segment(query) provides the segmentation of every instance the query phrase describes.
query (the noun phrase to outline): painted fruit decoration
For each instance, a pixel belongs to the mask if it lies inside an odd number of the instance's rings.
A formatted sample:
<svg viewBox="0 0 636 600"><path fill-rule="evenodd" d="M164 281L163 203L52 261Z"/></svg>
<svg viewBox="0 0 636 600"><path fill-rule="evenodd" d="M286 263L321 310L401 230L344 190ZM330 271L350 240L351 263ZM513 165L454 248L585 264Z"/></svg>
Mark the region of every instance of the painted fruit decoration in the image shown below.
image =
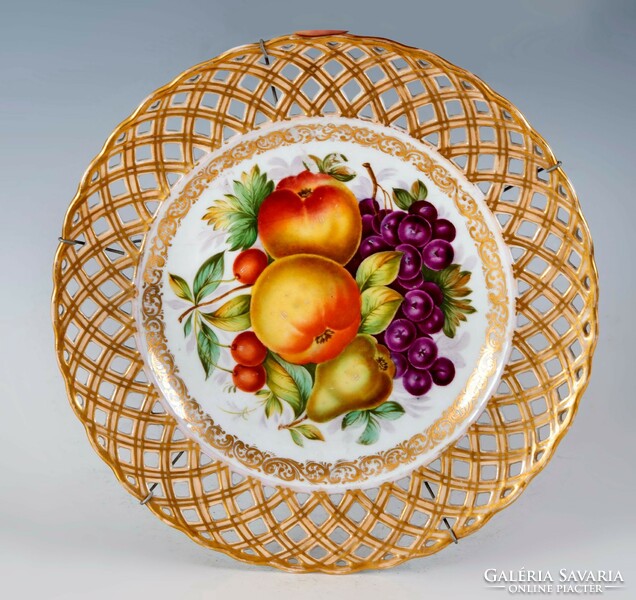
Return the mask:
<svg viewBox="0 0 636 600"><path fill-rule="evenodd" d="M289 436L296 445L326 441L324 425L339 419L341 430L353 429L356 442L367 446L379 440L383 421L398 420L406 411L395 398L406 395L424 403L431 388L450 384L456 375L453 361L439 354L438 336L454 337L458 328L473 311L468 284L472 274L454 263L455 225L438 215L437 207L427 200L427 187L419 179L407 188L383 189L370 163L363 165L374 187L370 197L358 199L346 184L356 176L342 154L332 153L323 158L309 155L303 170L273 182L256 164L233 183L233 191L208 208L203 220L225 235L227 249L210 257L199 267L191 283L175 273L167 277L173 293L190 304L179 318L185 337L196 341L196 350L206 380L215 370L227 375L225 391L253 394L255 411L260 409L275 431ZM219 340L219 331L232 332L233 340L229 345Z"/></svg>

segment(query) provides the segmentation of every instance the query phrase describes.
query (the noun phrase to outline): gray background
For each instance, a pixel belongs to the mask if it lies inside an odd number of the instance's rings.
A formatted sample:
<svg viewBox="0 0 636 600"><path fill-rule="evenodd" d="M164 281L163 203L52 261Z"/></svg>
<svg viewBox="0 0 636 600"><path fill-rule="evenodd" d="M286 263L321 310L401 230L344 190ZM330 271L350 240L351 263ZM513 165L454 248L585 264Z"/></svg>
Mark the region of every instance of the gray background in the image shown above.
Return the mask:
<svg viewBox="0 0 636 600"><path fill-rule="evenodd" d="M4 2L0 2L0 195L1 203L0 386L0 585L5 598L169 598L240 598L407 597L492 597L507 593L484 588L483 569L621 569L628 589L610 592L626 598L636 595L633 443L635 399L632 391L635 295L633 268L636 212L633 198L636 72L636 3L625 0L444 1L400 0L228 0ZM573 427L550 464L520 499L475 535L429 559L416 560L392 570L345 577L295 576L243 565L198 546L160 522L122 490L107 467L94 454L68 404L55 361L48 303L51 291L51 267L63 216L81 175L112 129L148 94L185 69L230 47L300 29L338 27L357 33L388 37L433 51L476 73L519 107L538 131L546 136L577 189L595 240L601 283L601 332L591 382Z"/></svg>

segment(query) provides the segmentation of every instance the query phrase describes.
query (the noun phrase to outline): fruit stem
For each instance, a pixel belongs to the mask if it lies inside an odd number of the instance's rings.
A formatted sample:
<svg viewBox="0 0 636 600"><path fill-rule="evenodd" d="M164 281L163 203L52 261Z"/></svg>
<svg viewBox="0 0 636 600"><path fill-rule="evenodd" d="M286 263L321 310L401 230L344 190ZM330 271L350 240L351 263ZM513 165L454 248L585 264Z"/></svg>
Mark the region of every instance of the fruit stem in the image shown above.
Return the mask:
<svg viewBox="0 0 636 600"><path fill-rule="evenodd" d="M308 418L305 411L300 416L293 421L287 424L279 424L278 429L281 430L288 429L292 428Z"/></svg>
<svg viewBox="0 0 636 600"><path fill-rule="evenodd" d="M211 362L212 366L213 366L217 369L224 371L228 373L233 374L233 371L229 369L222 367L219 365L213 362Z"/></svg>
<svg viewBox="0 0 636 600"><path fill-rule="evenodd" d="M376 199L379 186L377 179L373 170L370 163L366 162L361 165L367 170L367 171L371 180L373 185L372 196L375 200Z"/></svg>
<svg viewBox="0 0 636 600"><path fill-rule="evenodd" d="M375 200L379 189L383 194L383 206L386 210L387 206L387 197L389 204L393 209L393 203L390 195L379 183L376 176L370 163L366 162L361 165L366 169L373 184L372 196Z"/></svg>
<svg viewBox="0 0 636 600"><path fill-rule="evenodd" d="M239 290L244 289L251 286L251 284L244 284L224 293L213 299L209 301L199 304L194 305L187 309L178 319L179 322L182 322L184 318L188 315L193 311L203 306L206 306L214 303Z"/></svg>

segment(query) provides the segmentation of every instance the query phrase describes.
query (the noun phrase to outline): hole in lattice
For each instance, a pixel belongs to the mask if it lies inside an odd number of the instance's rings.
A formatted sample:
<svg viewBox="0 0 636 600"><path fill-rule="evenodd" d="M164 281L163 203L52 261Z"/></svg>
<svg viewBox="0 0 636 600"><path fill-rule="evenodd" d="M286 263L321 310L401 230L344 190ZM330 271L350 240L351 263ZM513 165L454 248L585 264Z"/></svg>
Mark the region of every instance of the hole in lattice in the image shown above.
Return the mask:
<svg viewBox="0 0 636 600"><path fill-rule="evenodd" d="M553 288L562 295L564 295L570 289L571 283L563 274L559 274L552 283L552 288Z"/></svg>
<svg viewBox="0 0 636 600"><path fill-rule="evenodd" d="M303 493L298 493L295 495L297 502L298 502L300 506L302 506L306 503L309 498L309 494Z"/></svg>
<svg viewBox="0 0 636 600"><path fill-rule="evenodd" d="M392 125L406 131L408 130L408 123L407 119L405 115L402 115L392 122Z"/></svg>
<svg viewBox="0 0 636 600"><path fill-rule="evenodd" d="M556 357L544 362L544 367L548 373L549 376L552 377L562 372L563 370L560 360Z"/></svg>
<svg viewBox="0 0 636 600"><path fill-rule="evenodd" d="M396 545L399 547L407 548L412 546L416 539L416 538L408 534L404 534L397 540Z"/></svg>
<svg viewBox="0 0 636 600"><path fill-rule="evenodd" d="M490 108L488 104L484 101L480 100L473 100L473 103L475 107L476 112L480 114L489 114L490 112Z"/></svg>
<svg viewBox="0 0 636 600"><path fill-rule="evenodd" d="M200 105L207 108L214 109L217 107L219 98L218 94L214 93L206 92L203 96L200 102Z"/></svg>
<svg viewBox="0 0 636 600"><path fill-rule="evenodd" d="M303 84L300 91L308 100L313 101L323 89L321 85L312 77L309 77Z"/></svg>
<svg viewBox="0 0 636 600"><path fill-rule="evenodd" d="M154 121L148 120L141 123L137 126L136 135L141 137L148 135L152 132L154 125Z"/></svg>
<svg viewBox="0 0 636 600"><path fill-rule="evenodd" d="M466 491L458 490L452 490L449 497L449 504L456 506L461 506L465 503L467 495Z"/></svg>
<svg viewBox="0 0 636 600"><path fill-rule="evenodd" d="M520 433L516 433L508 434L507 438L508 442L508 448L514 450L521 449L525 447L525 438L524 434L519 432Z"/></svg>
<svg viewBox="0 0 636 600"><path fill-rule="evenodd" d="M532 348L535 352L539 352L547 348L550 344L549 342L543 333L538 333L533 336L526 341Z"/></svg>
<svg viewBox="0 0 636 600"><path fill-rule="evenodd" d="M333 532L329 534L329 539L338 545L343 545L350 536L342 527L338 526L333 530Z"/></svg>
<svg viewBox="0 0 636 600"><path fill-rule="evenodd" d="M452 128L450 131L450 145L464 144L466 142L467 138L466 132L466 128L462 127L457 128Z"/></svg>
<svg viewBox="0 0 636 600"><path fill-rule="evenodd" d="M176 161L180 162L183 161L183 157L182 146L177 143L165 143L162 145L163 155L164 159L170 161Z"/></svg>
<svg viewBox="0 0 636 600"><path fill-rule="evenodd" d="M255 520L248 523L248 527L252 533L252 534L257 536L265 533L268 531L268 527L266 526L264 521L260 518Z"/></svg>
<svg viewBox="0 0 636 600"><path fill-rule="evenodd" d="M344 70L344 68L341 63L334 59L332 59L325 64L323 68L333 79Z"/></svg>
<svg viewBox="0 0 636 600"><path fill-rule="evenodd" d="M216 521L223 520L227 519L227 513L223 504L222 503L218 503L212 505L208 507L208 512L211 518Z"/></svg>
<svg viewBox="0 0 636 600"><path fill-rule="evenodd" d="M67 328L65 333L65 337L71 342L75 342L75 340L80 331L78 327L76 326L74 322L70 322Z"/></svg>
<svg viewBox="0 0 636 600"><path fill-rule="evenodd" d="M518 373L514 376L517 381L523 390L528 390L537 387L539 384L538 380L535 374L532 370L529 370Z"/></svg>
<svg viewBox="0 0 636 600"><path fill-rule="evenodd" d="M487 505L490 499L490 493L486 492L481 492L476 495L475 499L474 506L482 506Z"/></svg>
<svg viewBox="0 0 636 600"><path fill-rule="evenodd" d="M391 529L382 522L378 521L373 528L369 534L377 539L384 540L388 536L391 531Z"/></svg>
<svg viewBox="0 0 636 600"><path fill-rule="evenodd" d="M93 257L86 262L82 266L82 270L90 277L91 277L101 270L101 266Z"/></svg>
<svg viewBox="0 0 636 600"><path fill-rule="evenodd" d="M480 479L484 481L492 481L497 479L498 473L498 469L497 465L486 464L481 466L480 475Z"/></svg>
<svg viewBox="0 0 636 600"><path fill-rule="evenodd" d="M500 213L496 213L496 217L501 227L504 228L510 219L511 219L512 215L508 214Z"/></svg>
<svg viewBox="0 0 636 600"><path fill-rule="evenodd" d="M354 552L355 556L359 557L360 558L366 558L372 554L373 550L368 546L364 544L361 544Z"/></svg>
<svg viewBox="0 0 636 600"><path fill-rule="evenodd" d="M513 363L518 362L524 359L524 355L519 351L517 347L513 347L512 351L511 352L509 362Z"/></svg>
<svg viewBox="0 0 636 600"><path fill-rule="evenodd" d="M185 498L190 497L191 493L189 483L186 481L175 481L172 485L175 496L181 498Z"/></svg>
<svg viewBox="0 0 636 600"><path fill-rule="evenodd" d="M210 120L201 118L196 118L194 122L194 133L203 136L207 138L211 138L212 124Z"/></svg>
<svg viewBox="0 0 636 600"><path fill-rule="evenodd" d="M537 275L542 275L549 266L547 262L541 258L536 256L527 264L526 268L533 273Z"/></svg>
<svg viewBox="0 0 636 600"><path fill-rule="evenodd" d="M530 404L532 412L535 416L541 415L545 413L548 409L547 402L545 398L542 396L530 401Z"/></svg>
<svg viewBox="0 0 636 600"><path fill-rule="evenodd" d="M530 323L530 320L522 313L517 313L517 326L520 328L524 327ZM521 294L530 287L523 281L523 286L518 288L519 290L519 294Z"/></svg>
<svg viewBox="0 0 636 600"><path fill-rule="evenodd" d="M356 80L350 79L345 85L340 88L343 95L350 102L354 100L360 93L362 89Z"/></svg>
<svg viewBox="0 0 636 600"><path fill-rule="evenodd" d="M568 262L573 268L578 269L581 263L581 257L578 253L573 250L572 250L568 258Z"/></svg>
<svg viewBox="0 0 636 600"><path fill-rule="evenodd" d="M250 92L254 92L259 85L261 81L260 79L249 74L244 75L239 84L240 87Z"/></svg>
<svg viewBox="0 0 636 600"><path fill-rule="evenodd" d="M110 364L110 370L123 375L128 369L132 363L131 361L120 356L115 356Z"/></svg>
<svg viewBox="0 0 636 600"><path fill-rule="evenodd" d="M463 109L461 103L457 100L451 100L444 103L446 113L449 118L451 118L463 115Z"/></svg>
<svg viewBox="0 0 636 600"><path fill-rule="evenodd" d="M292 529L287 532L287 536L293 541L297 543L301 542L303 540L307 537L307 533L300 525L296 524Z"/></svg>
<svg viewBox="0 0 636 600"><path fill-rule="evenodd" d="M510 142L512 145L519 146L524 146L524 137L519 133L515 131L509 131L508 133Z"/></svg>
<svg viewBox="0 0 636 600"><path fill-rule="evenodd" d="M547 249L556 254L560 248L562 244L562 240L558 237L552 233L549 233L543 245Z"/></svg>
<svg viewBox="0 0 636 600"><path fill-rule="evenodd" d="M346 53L349 57L355 61L358 61L363 58L368 56L363 51L358 48L353 48L347 51L346 52Z"/></svg>
<svg viewBox="0 0 636 600"><path fill-rule="evenodd" d="M276 506L272 511L272 513L275 517L278 522L282 522L286 520L291 514L291 512L287 504L282 502Z"/></svg>
<svg viewBox="0 0 636 600"><path fill-rule="evenodd" d="M444 75L441 75L434 78L437 85L439 89L451 88L453 86L452 85L448 77Z"/></svg>
<svg viewBox="0 0 636 600"><path fill-rule="evenodd" d="M98 308L98 306L91 298L87 298L80 306L80 311L85 317L90 318L94 315Z"/></svg>
<svg viewBox="0 0 636 600"><path fill-rule="evenodd" d="M83 397L81 395L77 394L75 397L75 403L79 408L83 409L85 406L85 401Z"/></svg>
<svg viewBox="0 0 636 600"><path fill-rule="evenodd" d="M488 409L485 409L479 416L476 422L477 424L484 425L492 425L492 420L489 413Z"/></svg>
<svg viewBox="0 0 636 600"><path fill-rule="evenodd" d="M496 439L494 435L486 434L479 434L479 446L481 451L486 452L493 452L497 450L497 446Z"/></svg>
<svg viewBox="0 0 636 600"><path fill-rule="evenodd" d="M84 351L85 355L94 362L98 359L104 349L93 341L91 341L86 347Z"/></svg>
<svg viewBox="0 0 636 600"><path fill-rule="evenodd" d="M385 506L384 512L392 515L399 519L405 507L405 503L396 497L391 495L388 501Z"/></svg>
<svg viewBox="0 0 636 600"><path fill-rule="evenodd" d="M571 354L574 359L578 358L581 355L582 351L582 347L579 341L578 340L574 340L568 347Z"/></svg>
<svg viewBox="0 0 636 600"><path fill-rule="evenodd" d="M477 161L477 171L494 171L495 159L494 155L486 154L480 154Z"/></svg>
<svg viewBox="0 0 636 600"><path fill-rule="evenodd" d="M328 518L328 514L322 505L318 505L309 515L310 520L317 526L322 525Z"/></svg>
<svg viewBox="0 0 636 600"><path fill-rule="evenodd" d="M137 392L131 392L133 391L127 393L125 400L124 405L135 410L139 410L143 403L145 396Z"/></svg>
<svg viewBox="0 0 636 600"><path fill-rule="evenodd" d="M151 423L146 426L145 434L145 438L149 440L158 441L161 439L164 430L164 426L159 424Z"/></svg>
<svg viewBox="0 0 636 600"><path fill-rule="evenodd" d="M562 207L558 207L556 218L562 223L566 225L569 223L570 215L571 214Z"/></svg>
<svg viewBox="0 0 636 600"><path fill-rule="evenodd" d="M309 48L302 53L303 55L313 61L315 61L322 56L323 56L323 52L320 50L316 48Z"/></svg>
<svg viewBox="0 0 636 600"><path fill-rule="evenodd" d="M390 61L391 66L399 73L401 71L408 68L410 66L409 65L406 60L400 57L401 58L394 59Z"/></svg>
<svg viewBox="0 0 636 600"><path fill-rule="evenodd" d="M173 95L171 99L171 105L173 106L177 106L185 104L188 98L189 94L190 93L184 92L180 92L178 93Z"/></svg>
<svg viewBox="0 0 636 600"><path fill-rule="evenodd" d="M116 167L121 166L122 162L122 153L118 153L114 155L108 160L107 166L108 170L114 170Z"/></svg>
<svg viewBox="0 0 636 600"><path fill-rule="evenodd" d="M470 466L467 462L457 459L453 459L452 464L453 476L460 478L468 478L470 471Z"/></svg>
<svg viewBox="0 0 636 600"><path fill-rule="evenodd" d="M279 72L282 76L291 82L293 82L302 71L294 64L289 63Z"/></svg>
<svg viewBox="0 0 636 600"><path fill-rule="evenodd" d="M132 462L132 454L130 449L125 447L118 446L117 450L118 458L122 461L129 464Z"/></svg>
<svg viewBox="0 0 636 600"><path fill-rule="evenodd" d="M380 98L383 106L385 110L389 110L399 102L400 98L398 94L394 88L391 88L384 92L385 93L380 94Z"/></svg>
<svg viewBox="0 0 636 600"><path fill-rule="evenodd" d="M107 420L107 416L106 412L101 409L97 408L96 408L94 412L93 419L96 424L101 426L105 426Z"/></svg>
<svg viewBox="0 0 636 600"><path fill-rule="evenodd" d="M513 203L517 203L519 199L520 195L520 188L516 186L512 185L506 185L502 187L500 197L501 201L506 202Z"/></svg>
<svg viewBox="0 0 636 600"><path fill-rule="evenodd" d="M454 157L450 160L454 163L462 170L466 168L468 157L465 155L461 155Z"/></svg>
<svg viewBox="0 0 636 600"><path fill-rule="evenodd" d="M427 142L432 146L434 147L438 147L440 142L440 137L438 132L434 132L424 137L423 140Z"/></svg>
<svg viewBox="0 0 636 600"><path fill-rule="evenodd" d="M223 82L226 81L230 74L230 72L226 70L219 70L217 71L216 71L213 77L214 80Z"/></svg>
<svg viewBox="0 0 636 600"><path fill-rule="evenodd" d="M313 558L317 559L321 559L327 555L327 552L322 546L316 545L309 551L309 555Z"/></svg>
<svg viewBox="0 0 636 600"><path fill-rule="evenodd" d="M520 410L517 404L505 404L498 407L499 412L502 419L506 424L520 421L522 417Z"/></svg>
<svg viewBox="0 0 636 600"><path fill-rule="evenodd" d="M197 511L193 509L189 508L190 509L181 509L181 513L186 522L191 523L195 523L200 521Z"/></svg>
<svg viewBox="0 0 636 600"><path fill-rule="evenodd" d="M216 473L213 473L208 475L201 480L203 487L204 491L207 493L213 492L220 489L220 486L218 476Z"/></svg>
<svg viewBox="0 0 636 600"><path fill-rule="evenodd" d="M346 514L353 521L358 524L364 519L367 514L367 512L358 502L354 502L348 510Z"/></svg>
<svg viewBox="0 0 636 600"><path fill-rule="evenodd" d="M479 129L479 138L482 143L494 143L495 139L495 131L492 127L480 126Z"/></svg>
<svg viewBox="0 0 636 600"><path fill-rule="evenodd" d="M127 204L118 209L117 210L117 214L121 222L124 224L139 220L139 216L133 204ZM156 185L156 180L152 174L146 174L153 178ZM137 176L140 178L143 176Z"/></svg>
<svg viewBox="0 0 636 600"><path fill-rule="evenodd" d="M429 519L429 515L418 510L414 510L409 520L409 524L413 526L422 528L428 523Z"/></svg>
<svg viewBox="0 0 636 600"><path fill-rule="evenodd" d="M544 441L548 439L550 435L550 424L546 424L541 426L536 429L536 436L538 441L540 442Z"/></svg>
<svg viewBox="0 0 636 600"><path fill-rule="evenodd" d="M284 549L283 548L279 543L274 540L271 541L264 545L264 547L270 554L275 555L282 551Z"/></svg>
<svg viewBox="0 0 636 600"><path fill-rule="evenodd" d="M165 132L181 132L183 128L183 124L184 122L183 117L173 116L167 118L165 122Z"/></svg>
<svg viewBox="0 0 636 600"><path fill-rule="evenodd" d="M421 80L417 79L406 84L406 87L411 97L414 98L424 93L426 93L426 89Z"/></svg>
<svg viewBox="0 0 636 600"><path fill-rule="evenodd" d="M546 196L538 192L535 192L532 197L530 204L533 208L538 209L536 210L544 211L547 205L547 200Z"/></svg>
<svg viewBox="0 0 636 600"><path fill-rule="evenodd" d="M524 238L533 239L537 232L538 228L538 224L527 220L523 220L517 229L517 236L526 237Z"/></svg>
<svg viewBox="0 0 636 600"><path fill-rule="evenodd" d="M252 493L248 490L239 495L240 496L235 497L235 501L240 510L246 510L255 506L255 502Z"/></svg>
<svg viewBox="0 0 636 600"><path fill-rule="evenodd" d="M376 65L373 67L366 70L365 73L366 76L374 85L386 78L386 74L383 69Z"/></svg>
<svg viewBox="0 0 636 600"><path fill-rule="evenodd" d="M524 161L516 158L510 158L508 162L508 173L514 175L518 175L522 176L524 172Z"/></svg>
<svg viewBox="0 0 636 600"><path fill-rule="evenodd" d="M188 454L184 452L171 452L170 459L170 469L182 468L187 467ZM173 441L176 441L177 434L181 434L179 439L183 439L183 433L177 430L173 436Z"/></svg>
<svg viewBox="0 0 636 600"><path fill-rule="evenodd" d="M561 423L562 424L566 419L569 412L567 409L560 412L559 411L558 417L559 423Z"/></svg>
<svg viewBox="0 0 636 600"><path fill-rule="evenodd" d="M144 466L155 469L159 467L159 453L150 451L144 451L143 456L143 462Z"/></svg>
<svg viewBox="0 0 636 600"><path fill-rule="evenodd" d="M128 193L128 189L124 180L125 179L117 179L108 185L109 192L112 198L115 198L124 195Z"/></svg>
<svg viewBox="0 0 636 600"><path fill-rule="evenodd" d="M234 529L230 529L228 530L222 531L221 534L222 538L227 542L231 544L235 544L236 543L241 539L237 533Z"/></svg>
<svg viewBox="0 0 636 600"><path fill-rule="evenodd" d="M237 118L237 119L242 121L244 118L246 110L246 105L242 102L236 99L232 99L230 103L229 108L228 114L233 117Z"/></svg>
<svg viewBox="0 0 636 600"><path fill-rule="evenodd" d="M582 297L577 293L572 300L570 304L574 309L577 313L579 313L583 310L584 306L584 303Z"/></svg>

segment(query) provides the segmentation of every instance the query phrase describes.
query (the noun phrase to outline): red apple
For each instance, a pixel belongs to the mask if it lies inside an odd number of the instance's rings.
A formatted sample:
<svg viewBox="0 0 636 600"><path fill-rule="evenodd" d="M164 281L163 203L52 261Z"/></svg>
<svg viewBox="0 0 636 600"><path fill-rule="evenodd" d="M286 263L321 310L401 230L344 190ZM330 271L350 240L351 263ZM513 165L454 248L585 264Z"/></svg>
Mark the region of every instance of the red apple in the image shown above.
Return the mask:
<svg viewBox="0 0 636 600"><path fill-rule="evenodd" d="M307 171L279 181L274 192L263 201L258 216L258 233L265 248L272 257L279 258L296 254L311 254L325 257L344 265L353 257L360 243L362 226L357 200L347 186L326 174Z"/></svg>

